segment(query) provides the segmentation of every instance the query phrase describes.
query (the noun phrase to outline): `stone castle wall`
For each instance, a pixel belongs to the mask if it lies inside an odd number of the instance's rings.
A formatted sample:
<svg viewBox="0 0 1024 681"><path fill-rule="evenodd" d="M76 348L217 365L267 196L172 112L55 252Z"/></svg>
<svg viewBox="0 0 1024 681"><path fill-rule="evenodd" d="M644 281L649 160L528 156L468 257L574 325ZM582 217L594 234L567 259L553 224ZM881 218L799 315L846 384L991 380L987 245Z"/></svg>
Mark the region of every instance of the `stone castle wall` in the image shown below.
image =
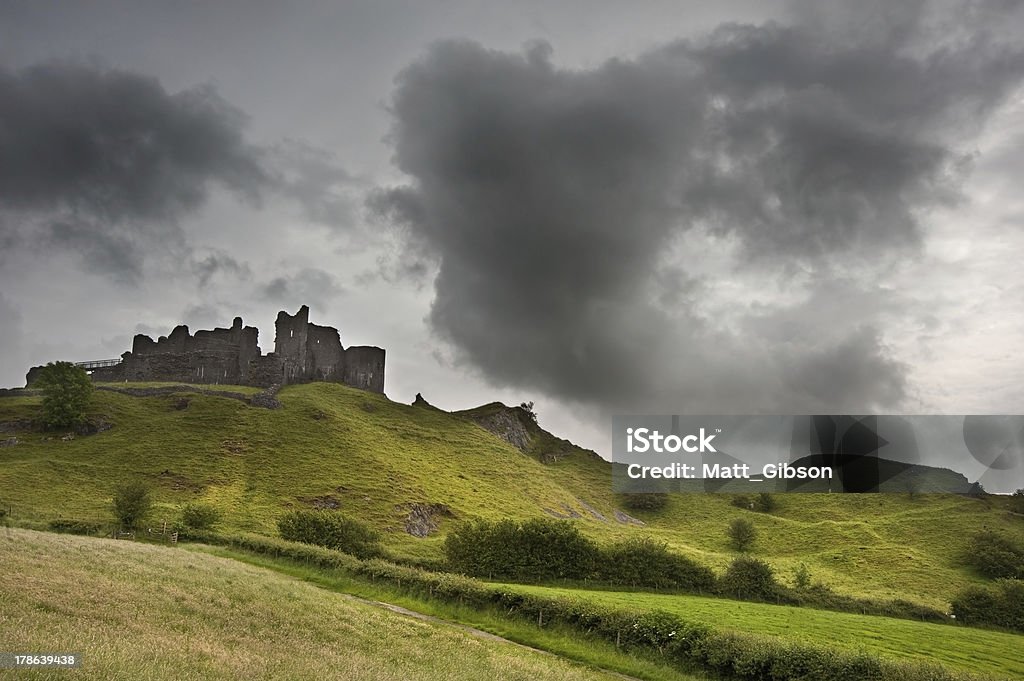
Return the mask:
<svg viewBox="0 0 1024 681"><path fill-rule="evenodd" d="M263 355L258 345L258 328L243 327L241 318L236 317L231 327L197 331L193 336L185 325L176 326L169 335L156 340L141 334L134 337L132 350L123 354L119 365L92 370L93 380L115 382L167 382L268 386L317 381L336 382L383 394L385 353L382 348L365 346L343 348L338 329L309 323L309 308L304 304L294 316L282 311L277 315L274 353ZM40 367L34 367L27 376L27 384L31 383Z"/></svg>

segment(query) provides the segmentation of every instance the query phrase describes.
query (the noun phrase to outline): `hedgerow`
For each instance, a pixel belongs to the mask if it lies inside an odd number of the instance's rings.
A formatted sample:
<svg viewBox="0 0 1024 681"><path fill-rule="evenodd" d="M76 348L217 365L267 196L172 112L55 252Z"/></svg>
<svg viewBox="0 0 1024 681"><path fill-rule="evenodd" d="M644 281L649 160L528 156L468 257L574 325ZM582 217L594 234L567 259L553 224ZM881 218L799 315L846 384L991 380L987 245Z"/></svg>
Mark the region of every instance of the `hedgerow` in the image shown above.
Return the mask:
<svg viewBox="0 0 1024 681"><path fill-rule="evenodd" d="M639 611L596 605L583 599L527 594L456 574L430 572L377 559L365 560L323 548L249 535L226 537L207 535L202 538L208 542L338 570L376 582L385 583L415 595L480 608L495 608L507 616L526 619L543 628L557 623L605 640L624 650L649 651L660 655L684 671L699 669L721 677L749 681L811 681L816 679L842 681L962 681L981 678L930 664L897 662L865 653L759 636L720 631L661 610Z"/></svg>

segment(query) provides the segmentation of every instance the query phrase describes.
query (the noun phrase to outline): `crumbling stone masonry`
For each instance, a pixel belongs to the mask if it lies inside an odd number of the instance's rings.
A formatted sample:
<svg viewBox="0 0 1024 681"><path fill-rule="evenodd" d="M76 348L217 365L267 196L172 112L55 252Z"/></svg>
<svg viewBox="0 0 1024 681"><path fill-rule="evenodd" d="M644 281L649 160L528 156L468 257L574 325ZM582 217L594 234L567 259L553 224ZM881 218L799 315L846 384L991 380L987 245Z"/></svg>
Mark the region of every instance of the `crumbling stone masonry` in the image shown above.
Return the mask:
<svg viewBox="0 0 1024 681"><path fill-rule="evenodd" d="M176 326L170 334L155 341L145 335L135 335L131 352L125 352L117 365L93 369L92 378L96 381L126 382L163 381L186 383L248 385L263 387L317 381L335 382L383 394L385 350L379 347L363 346L344 348L336 328L309 323L309 307L303 305L294 316L282 311L277 316L274 352L263 356L258 345L258 329L250 326L243 327L241 318L236 317L231 327L197 331L193 336L186 325ZM33 367L25 378L30 386L41 367Z"/></svg>

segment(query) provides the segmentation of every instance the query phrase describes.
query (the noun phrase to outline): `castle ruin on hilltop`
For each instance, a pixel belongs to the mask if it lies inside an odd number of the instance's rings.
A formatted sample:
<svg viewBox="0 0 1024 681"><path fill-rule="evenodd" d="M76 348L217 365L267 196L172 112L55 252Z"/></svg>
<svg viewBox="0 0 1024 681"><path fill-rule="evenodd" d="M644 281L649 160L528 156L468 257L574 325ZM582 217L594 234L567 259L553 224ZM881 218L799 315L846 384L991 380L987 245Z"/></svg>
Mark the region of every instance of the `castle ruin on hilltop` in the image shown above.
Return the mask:
<svg viewBox="0 0 1024 681"><path fill-rule="evenodd" d="M371 346L343 347L337 328L309 323L309 307L303 305L294 316L279 311L275 325L276 332L274 352L263 355L258 344L258 328L243 325L240 317L235 318L231 327L196 331L193 336L186 325L176 326L170 334L155 341L147 335L135 335L131 352L126 352L117 360L80 364L90 372L94 381L119 382L167 382L244 385L263 387L317 381L335 382L383 394L385 349ZM41 367L33 367L25 378L30 386Z"/></svg>

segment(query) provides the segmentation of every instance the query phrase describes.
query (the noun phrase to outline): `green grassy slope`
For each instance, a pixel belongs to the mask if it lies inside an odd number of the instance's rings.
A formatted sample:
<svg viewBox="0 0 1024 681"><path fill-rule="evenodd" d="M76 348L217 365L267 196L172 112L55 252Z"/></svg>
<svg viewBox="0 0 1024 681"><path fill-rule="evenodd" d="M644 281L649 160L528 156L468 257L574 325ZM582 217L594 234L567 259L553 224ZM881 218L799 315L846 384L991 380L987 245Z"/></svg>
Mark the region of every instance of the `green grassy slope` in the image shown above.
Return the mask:
<svg viewBox="0 0 1024 681"><path fill-rule="evenodd" d="M618 678L506 642L482 639L454 627L412 619L243 563L209 555L142 544L13 530L0 535L0 639L4 651L74 653L83 655L81 669L32 672L35 678L136 679L362 679L380 681L415 679L607 679ZM0 678L25 678L25 671L0 670Z"/></svg>
<svg viewBox="0 0 1024 681"><path fill-rule="evenodd" d="M1024 636L1010 633L873 616L683 595L613 592L513 585L508 588L525 592L587 600L607 606L668 611L691 620L734 631L771 635L821 645L868 651L896 659L930 661L972 672L989 673L1024 679L1024 658L1019 654L1024 647Z"/></svg>
<svg viewBox="0 0 1024 681"><path fill-rule="evenodd" d="M1008 512L1005 499L974 500L960 497L888 495L777 495L779 510L768 516L731 507L728 495L673 495L665 509L656 513L629 512L647 523L642 527L616 520L619 501L611 491L608 463L526 422L530 443L524 453L469 420L502 409L498 404L452 415L426 405L408 406L389 401L386 397L333 384L288 386L277 395L284 408L270 412L228 398L191 394L187 409L176 410L177 396L134 397L103 391L95 392L92 412L115 424L109 431L68 441L34 432L18 432L19 445L0 448L0 505L13 507L15 522L42 523L58 516L106 521L112 488L122 481L139 476L156 486L158 505L154 520L175 521L180 505L194 499L216 504L225 514L222 531L251 531L273 534L276 515L287 509L329 504L379 527L392 551L409 556L440 557L440 540L454 521L471 518L574 516L583 531L602 541L643 533L667 541L675 549L721 569L732 557L724 530L733 517L750 517L760 532L752 554L772 562L785 582L799 563L806 563L815 581L823 581L845 594L914 600L941 609L958 588L979 580L959 565L958 557L971 533L982 527L997 528L1024 541L1024 519ZM403 530L409 505L414 503L446 505L453 517L440 519L440 532L425 539L414 538ZM40 410L38 397L0 398L0 424L33 417Z"/></svg>

